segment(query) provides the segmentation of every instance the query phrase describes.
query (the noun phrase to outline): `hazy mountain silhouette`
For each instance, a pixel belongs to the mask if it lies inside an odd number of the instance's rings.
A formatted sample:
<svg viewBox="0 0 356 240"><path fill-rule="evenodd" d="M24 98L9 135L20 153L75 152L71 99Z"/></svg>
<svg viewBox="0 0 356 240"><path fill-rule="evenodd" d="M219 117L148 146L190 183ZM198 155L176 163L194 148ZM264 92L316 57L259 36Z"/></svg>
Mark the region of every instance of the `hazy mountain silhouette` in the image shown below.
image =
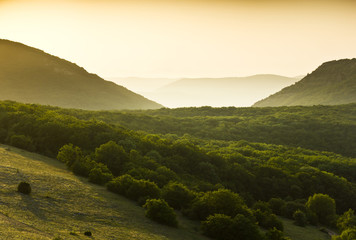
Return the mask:
<svg viewBox="0 0 356 240"><path fill-rule="evenodd" d="M0 100L12 100L21 102L45 104L69 108L76 108L94 110L129 109L153 109L162 107L162 106L112 82L107 81L94 74L90 74L84 69L70 62L48 54L40 50L15 42L0 39Z"/></svg>
<svg viewBox="0 0 356 240"><path fill-rule="evenodd" d="M171 107L204 106L212 106L216 107L227 106L250 106L259 99L266 97L279 90L294 83L299 79L280 76L276 75L266 74L264 75L257 75L246 77L209 78L183 78L151 92L141 92L143 95L161 103L166 106Z"/></svg>
<svg viewBox="0 0 356 240"><path fill-rule="evenodd" d="M272 106L312 105L334 105L352 103L356 102L356 59L345 59L332 61L324 63L310 74L309 74L301 80L293 85L285 88L267 98L257 102L253 106L257 107Z"/></svg>

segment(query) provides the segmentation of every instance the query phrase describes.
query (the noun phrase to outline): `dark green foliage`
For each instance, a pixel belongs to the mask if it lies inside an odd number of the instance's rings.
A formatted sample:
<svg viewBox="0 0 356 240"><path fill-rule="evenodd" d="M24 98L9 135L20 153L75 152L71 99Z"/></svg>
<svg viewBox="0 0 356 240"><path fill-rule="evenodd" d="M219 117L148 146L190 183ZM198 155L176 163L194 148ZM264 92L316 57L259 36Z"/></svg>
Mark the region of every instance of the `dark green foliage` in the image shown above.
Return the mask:
<svg viewBox="0 0 356 240"><path fill-rule="evenodd" d="M107 188L111 191L125 196L133 200L137 201L141 198L159 198L160 196L160 190L156 184L152 182L145 180L138 180L133 178L129 175L125 175L115 178L107 184Z"/></svg>
<svg viewBox="0 0 356 240"><path fill-rule="evenodd" d="M285 204L285 201L283 199L277 198L271 198L268 202L270 208L274 214L278 215L282 215L282 210Z"/></svg>
<svg viewBox="0 0 356 240"><path fill-rule="evenodd" d="M263 237L259 233L257 225L253 223L250 219L240 214L237 215L233 218L229 216L222 214L216 214L208 216L207 220L202 222L202 229L204 234L214 239L221 240L259 240Z"/></svg>
<svg viewBox="0 0 356 240"><path fill-rule="evenodd" d="M325 194L321 194L319 193L309 197L308 201L306 204L307 209L316 214L320 223L330 226L334 226L336 218L336 213L335 200L333 199L329 196Z"/></svg>
<svg viewBox="0 0 356 240"><path fill-rule="evenodd" d="M26 195L30 194L32 189L31 188L30 184L27 182L20 182L17 188L17 191L24 194L28 194Z"/></svg>
<svg viewBox="0 0 356 240"><path fill-rule="evenodd" d="M60 148L57 155L57 159L63 162L70 168L73 164L74 162L79 161L83 158L83 154L80 148L76 146L73 146L73 144L66 144Z"/></svg>
<svg viewBox="0 0 356 240"><path fill-rule="evenodd" d="M90 236L88 237L92 236L92 235L91 231L88 231L84 232L85 237L86 236Z"/></svg>
<svg viewBox="0 0 356 240"><path fill-rule="evenodd" d="M192 202L196 195L196 194L181 183L175 182L170 182L162 188L162 198L171 206L176 209L181 209L186 208L191 205Z"/></svg>
<svg viewBox="0 0 356 240"><path fill-rule="evenodd" d="M275 228L272 228L268 230L265 235L265 239L268 240L291 240L288 238L283 236L283 232Z"/></svg>
<svg viewBox="0 0 356 240"><path fill-rule="evenodd" d="M122 171L124 167L124 164L129 160L128 156L123 147L118 145L118 144L113 141L110 141L106 143L101 145L100 147L95 150L95 160L98 162L105 164L111 171L115 176L118 176Z"/></svg>
<svg viewBox="0 0 356 240"><path fill-rule="evenodd" d="M246 214L246 215L250 214L242 198L238 194L226 189L220 189L216 191L210 191L205 193L201 196L197 197L193 203L191 209L191 217L201 220L205 220L209 215L218 214L224 214L232 217L239 213Z"/></svg>
<svg viewBox="0 0 356 240"><path fill-rule="evenodd" d="M27 150L32 151L34 151L34 147L32 141L32 140L29 136L21 135L12 135L10 138L9 143L10 145Z"/></svg>
<svg viewBox="0 0 356 240"><path fill-rule="evenodd" d="M307 217L305 213L306 212L300 211L302 210L298 210L293 214L294 224L302 227L303 227L307 225Z"/></svg>
<svg viewBox="0 0 356 240"><path fill-rule="evenodd" d="M304 204L294 201L289 201L285 203L285 204L282 208L282 215L288 218L293 219L293 214L298 210L302 210L300 211L306 212L306 208Z"/></svg>
<svg viewBox="0 0 356 240"><path fill-rule="evenodd" d="M253 211L253 213L258 223L258 225L266 229L276 228L277 229L281 231L283 231L284 230L283 223L278 219L276 215L268 211L262 211L261 209L257 209Z"/></svg>
<svg viewBox="0 0 356 240"><path fill-rule="evenodd" d="M342 231L350 228L356 228L356 217L354 213L354 210L350 209L342 214L337 220L337 226L340 231Z"/></svg>
<svg viewBox="0 0 356 240"><path fill-rule="evenodd" d="M334 236L333 235L332 240L355 240L356 238L356 228L349 228L351 229L347 229L342 232L339 236Z"/></svg>
<svg viewBox="0 0 356 240"><path fill-rule="evenodd" d="M143 207L146 209L145 216L157 222L170 226L177 227L178 223L176 219L176 215L173 208L170 207L167 203L167 202L161 199L148 199Z"/></svg>
<svg viewBox="0 0 356 240"><path fill-rule="evenodd" d="M96 166L90 170L89 177L89 181L93 183L99 184L101 185L106 183L112 180L113 176L109 169L108 169L106 165L99 163L100 164L96 164Z"/></svg>

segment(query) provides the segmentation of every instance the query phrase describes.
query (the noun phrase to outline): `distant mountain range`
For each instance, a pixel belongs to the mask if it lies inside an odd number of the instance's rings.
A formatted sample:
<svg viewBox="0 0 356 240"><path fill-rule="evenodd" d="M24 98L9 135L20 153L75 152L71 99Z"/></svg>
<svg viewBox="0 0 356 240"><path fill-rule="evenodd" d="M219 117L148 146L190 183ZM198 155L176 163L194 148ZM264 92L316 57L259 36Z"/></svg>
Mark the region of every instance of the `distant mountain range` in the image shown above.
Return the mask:
<svg viewBox="0 0 356 240"><path fill-rule="evenodd" d="M276 92L287 86L290 85L301 79L268 74L257 75L246 77L209 78L186 78L180 79L174 82L150 92L139 92L144 96L159 102L168 107L208 106L218 107L225 106L250 106L257 101L270 95L271 94Z"/></svg>
<svg viewBox="0 0 356 240"><path fill-rule="evenodd" d="M34 103L57 106L68 108L75 108L93 110L134 109L155 109L163 106L112 82L107 81L94 74L90 74L84 69L70 62L48 54L40 50L15 42L0 39L0 100L11 100L28 103Z"/></svg>
<svg viewBox="0 0 356 240"><path fill-rule="evenodd" d="M254 107L277 106L309 105L334 105L352 103L356 103L356 59L344 59L342 60L332 61L324 63L314 71L306 76L301 80L293 85L285 88L278 92L262 100L257 102L253 105Z"/></svg>

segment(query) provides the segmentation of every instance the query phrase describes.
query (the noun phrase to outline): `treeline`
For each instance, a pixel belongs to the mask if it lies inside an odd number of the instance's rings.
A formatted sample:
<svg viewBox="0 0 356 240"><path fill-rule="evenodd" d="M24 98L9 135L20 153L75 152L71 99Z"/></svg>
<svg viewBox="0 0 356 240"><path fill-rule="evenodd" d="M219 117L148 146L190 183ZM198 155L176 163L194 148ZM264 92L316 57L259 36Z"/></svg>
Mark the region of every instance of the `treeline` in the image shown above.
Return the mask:
<svg viewBox="0 0 356 240"><path fill-rule="evenodd" d="M88 120L78 119L74 113L80 115L87 112L16 103L7 101L0 103L0 142L57 158L65 163L76 174L88 177L89 181L100 184L107 184L108 189L143 204L149 199L164 199L155 201L151 200L147 202L146 207L160 209L165 205L166 213L172 219L166 204L182 211L187 217L202 221L205 234L213 237L221 234L211 232L215 225L222 222L232 226L244 224L250 233L255 233L256 223L272 231L281 231L283 228L275 215L283 215L290 218L306 218L309 223L317 224L322 218L308 208L308 197L321 193L335 200L335 212L340 214L350 209L356 209L356 193L355 176L356 160L332 153L315 151L298 148L240 141L227 141L203 140L186 135L182 137L171 135L162 136L132 131L116 125L111 125L94 119ZM336 215L332 214L327 224L336 225ZM160 216L147 210L149 216ZM246 236L242 239L259 239L250 237ZM70 115L61 112L72 111ZM303 213L295 214L298 210Z"/></svg>
<svg viewBox="0 0 356 240"><path fill-rule="evenodd" d="M335 106L316 106L306 107L299 106L293 107L239 108L232 107L218 108L205 107L195 108L164 109L140 111L103 111L97 112L70 110L65 109L59 110L61 113L87 120L94 118L108 123L121 125L133 130L142 130L150 133L161 134L175 134L182 136L187 133L198 138L233 141L245 140L255 142L285 145L323 151L335 152L347 156L356 157L356 104Z"/></svg>

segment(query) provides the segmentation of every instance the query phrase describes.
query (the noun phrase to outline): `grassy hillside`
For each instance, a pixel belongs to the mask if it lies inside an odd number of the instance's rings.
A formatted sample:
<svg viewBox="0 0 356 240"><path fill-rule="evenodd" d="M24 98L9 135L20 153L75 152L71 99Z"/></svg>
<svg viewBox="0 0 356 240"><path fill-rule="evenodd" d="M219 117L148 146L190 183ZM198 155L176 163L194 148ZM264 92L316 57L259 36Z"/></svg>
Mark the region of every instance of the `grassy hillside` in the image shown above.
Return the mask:
<svg viewBox="0 0 356 240"><path fill-rule="evenodd" d="M222 106L250 106L256 101L280 90L285 87L290 85L297 81L298 79L269 74L263 74L246 77L207 78L183 78L158 89L154 91L144 93L144 95L169 107L207 106L221 107Z"/></svg>
<svg viewBox="0 0 356 240"><path fill-rule="evenodd" d="M109 192L103 187L88 183L86 179L74 175L66 169L65 165L56 160L0 144L0 231L2 239L88 239L83 233L88 230L92 232L94 239L200 239L207 239L195 231L200 228L198 223L192 222L179 216L179 228L177 229L157 224L144 217L144 209L123 197ZM16 189L19 182L24 180L31 182L32 192L29 196L18 193Z"/></svg>
<svg viewBox="0 0 356 240"><path fill-rule="evenodd" d="M334 105L352 103L356 103L356 59L345 59L341 60L327 62L323 64L313 72L298 82L291 86L285 88L269 97L254 104L255 107L278 106L313 105Z"/></svg>
<svg viewBox="0 0 356 240"><path fill-rule="evenodd" d="M59 106L67 108L73 108L99 110L126 109L153 109L162 107L162 106L139 95L130 91L123 87L102 79L95 74L91 74L82 68L70 62L48 54L40 50L26 46L22 44L0 39L0 99L5 100L12 100L30 103Z"/></svg>

